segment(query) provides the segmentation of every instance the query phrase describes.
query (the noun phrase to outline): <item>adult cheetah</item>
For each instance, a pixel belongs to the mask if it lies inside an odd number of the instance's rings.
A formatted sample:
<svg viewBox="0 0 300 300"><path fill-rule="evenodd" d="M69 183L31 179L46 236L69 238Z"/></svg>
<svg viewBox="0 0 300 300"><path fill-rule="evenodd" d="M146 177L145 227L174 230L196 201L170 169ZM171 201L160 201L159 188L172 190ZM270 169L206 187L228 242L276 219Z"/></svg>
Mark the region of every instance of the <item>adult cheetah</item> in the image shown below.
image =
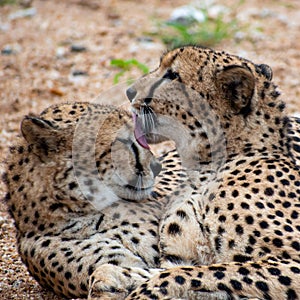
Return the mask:
<svg viewBox="0 0 300 300"><path fill-rule="evenodd" d="M162 166L149 150L139 146L134 137L131 116L128 112L109 106L80 102L55 105L47 109L38 116L28 116L23 119L21 126L22 135L11 150L7 162L6 180L8 189L6 200L16 225L18 249L22 259L32 276L44 287L52 290L59 295L70 298L78 297L94 299L122 299L141 282L154 274L159 263L158 236L158 223L167 199L164 195L185 179L185 174L181 170L176 152L171 152L162 157ZM156 183L153 189L155 177Z"/></svg>
<svg viewBox="0 0 300 300"><path fill-rule="evenodd" d="M140 79L127 90L127 95L136 114L136 136L142 146L146 146L143 140L145 133L148 140L159 139L159 135L167 136L175 141L183 165L189 169L190 184L177 197L161 221L160 231L161 266L168 268L133 291L127 299L205 299L210 294L219 299L238 299L255 297L261 299L300 299L300 224L299 119L288 117L285 112L285 106L273 81L271 68L264 64L255 64L248 60L222 52L196 46L187 46L167 52L162 58L159 67L148 75Z"/></svg>

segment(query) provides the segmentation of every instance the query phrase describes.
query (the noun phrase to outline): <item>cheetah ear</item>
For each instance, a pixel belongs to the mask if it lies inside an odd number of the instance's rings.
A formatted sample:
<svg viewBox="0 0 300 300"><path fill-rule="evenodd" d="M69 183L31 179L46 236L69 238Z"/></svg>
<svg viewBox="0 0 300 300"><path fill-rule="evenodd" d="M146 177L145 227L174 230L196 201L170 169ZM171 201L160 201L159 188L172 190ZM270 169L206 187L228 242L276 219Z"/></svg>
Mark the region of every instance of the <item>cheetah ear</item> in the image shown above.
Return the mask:
<svg viewBox="0 0 300 300"><path fill-rule="evenodd" d="M234 112L242 114L246 117L251 111L251 102L254 92L255 84L255 80L252 72L248 69L242 66L232 65L234 66L229 66L220 72L217 76L217 84L219 91L226 101L227 100L229 102Z"/></svg>
<svg viewBox="0 0 300 300"><path fill-rule="evenodd" d="M38 117L32 116L26 116L23 120L21 124L21 129L23 136L27 142L30 146L33 152L44 162L49 160L52 153L57 152L60 147L61 134L51 125L51 123Z"/></svg>

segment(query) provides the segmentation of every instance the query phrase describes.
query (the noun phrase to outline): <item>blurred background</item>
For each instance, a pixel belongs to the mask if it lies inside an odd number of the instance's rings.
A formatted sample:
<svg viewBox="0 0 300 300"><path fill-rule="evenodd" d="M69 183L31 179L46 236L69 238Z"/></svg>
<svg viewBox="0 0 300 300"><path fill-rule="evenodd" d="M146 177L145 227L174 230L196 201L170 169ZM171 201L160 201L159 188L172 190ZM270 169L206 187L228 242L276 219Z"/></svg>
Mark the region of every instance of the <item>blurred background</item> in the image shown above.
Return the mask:
<svg viewBox="0 0 300 300"><path fill-rule="evenodd" d="M2 173L8 146L12 144L19 131L19 125L23 116L30 113L39 113L51 104L68 101L93 101L100 94L121 83L123 87L158 65L161 54L167 49L186 44L199 44L245 57L256 62L270 64L274 73L274 80L280 87L288 104L287 108L289 113L297 114L300 110L300 10L300 0L247 0L201 0L195 1L173 0L50 0L0 0L0 172ZM44 291L29 277L25 268L20 262L15 248L14 229L3 202L0 202L0 299L58 299L50 293ZM0 181L0 199L5 195L4 186ZM104 101L109 101L109 95Z"/></svg>

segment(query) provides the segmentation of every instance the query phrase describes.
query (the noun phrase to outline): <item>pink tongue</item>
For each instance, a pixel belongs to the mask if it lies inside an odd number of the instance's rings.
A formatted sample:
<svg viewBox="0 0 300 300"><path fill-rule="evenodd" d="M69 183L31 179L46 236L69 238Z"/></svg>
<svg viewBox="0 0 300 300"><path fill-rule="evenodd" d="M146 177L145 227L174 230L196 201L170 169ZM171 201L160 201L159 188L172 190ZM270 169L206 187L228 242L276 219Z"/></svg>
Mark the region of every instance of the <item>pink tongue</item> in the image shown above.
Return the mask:
<svg viewBox="0 0 300 300"><path fill-rule="evenodd" d="M150 148L145 137L145 135L142 129L140 120L136 114L134 113L132 113L134 124L134 134L137 141L140 145L141 146L146 149L150 149Z"/></svg>

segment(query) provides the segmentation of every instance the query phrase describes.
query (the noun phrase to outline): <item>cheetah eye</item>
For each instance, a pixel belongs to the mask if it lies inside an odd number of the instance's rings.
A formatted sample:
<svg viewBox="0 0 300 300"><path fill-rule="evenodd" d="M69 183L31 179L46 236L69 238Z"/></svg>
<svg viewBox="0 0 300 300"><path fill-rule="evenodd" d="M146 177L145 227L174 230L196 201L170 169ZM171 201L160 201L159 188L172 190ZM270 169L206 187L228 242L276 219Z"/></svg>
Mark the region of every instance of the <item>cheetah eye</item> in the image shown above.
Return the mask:
<svg viewBox="0 0 300 300"><path fill-rule="evenodd" d="M178 72L174 72L171 69L167 70L167 71L162 78L165 79L175 80L176 79L180 79L180 76Z"/></svg>

